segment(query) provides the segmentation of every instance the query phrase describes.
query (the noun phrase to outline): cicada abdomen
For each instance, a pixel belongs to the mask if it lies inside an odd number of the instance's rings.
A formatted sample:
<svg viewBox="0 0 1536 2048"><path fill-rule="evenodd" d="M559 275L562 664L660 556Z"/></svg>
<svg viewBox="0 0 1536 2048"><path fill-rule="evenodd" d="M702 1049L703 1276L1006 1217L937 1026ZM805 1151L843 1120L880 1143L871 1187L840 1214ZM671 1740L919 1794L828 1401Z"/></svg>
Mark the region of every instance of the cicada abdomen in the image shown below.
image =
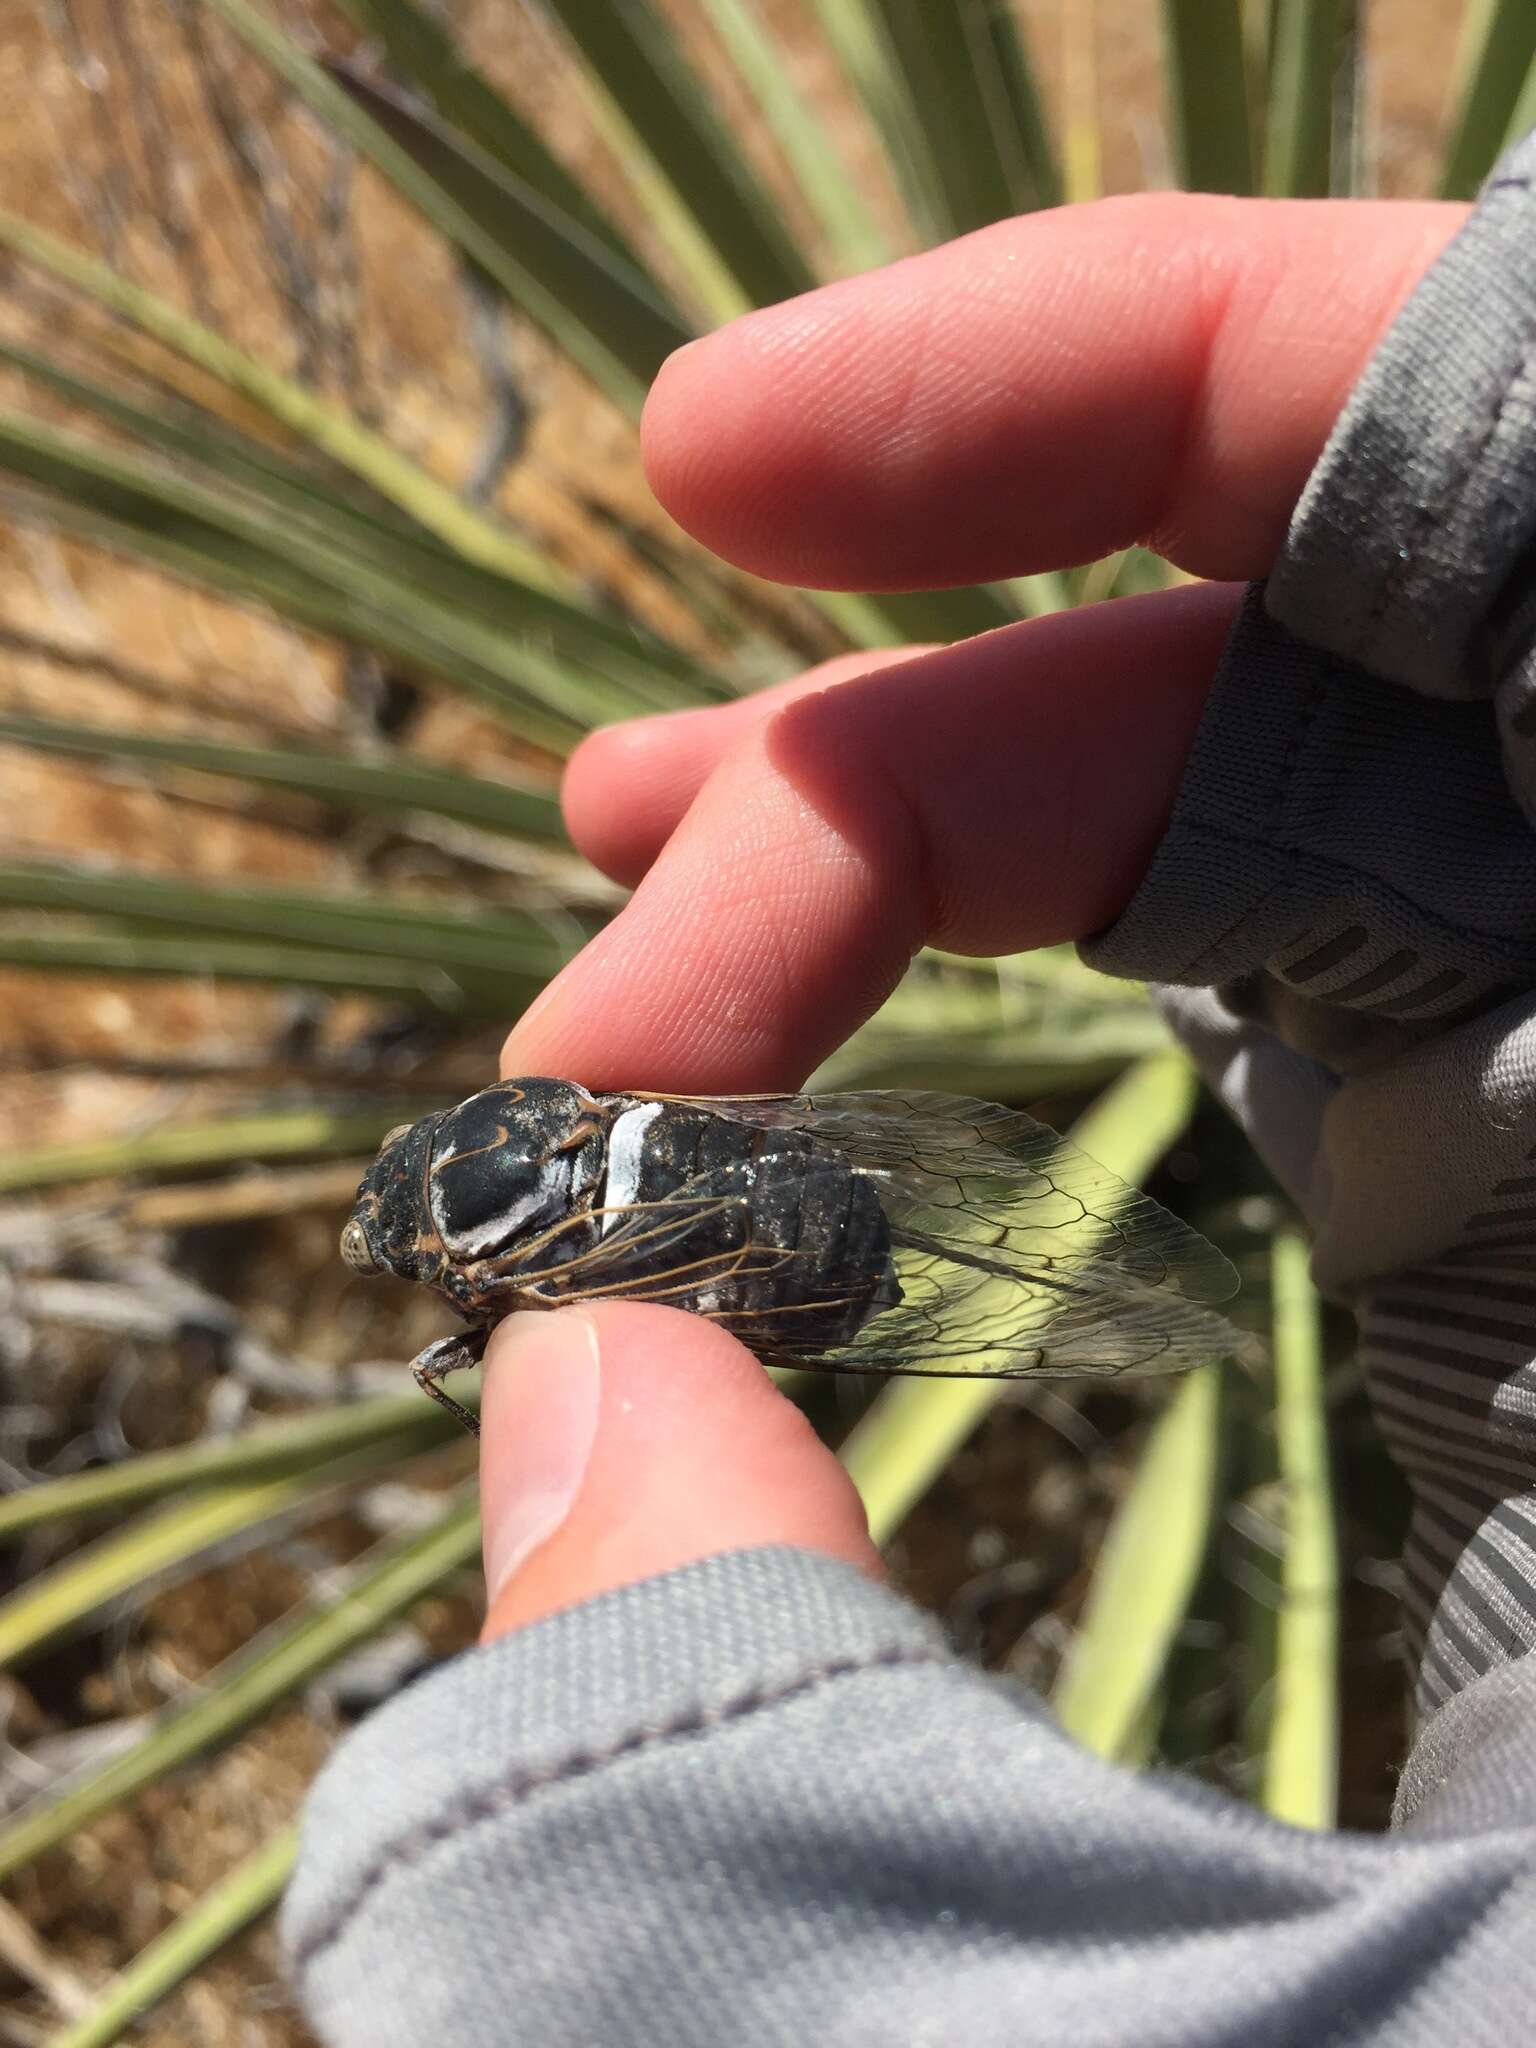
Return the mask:
<svg viewBox="0 0 1536 2048"><path fill-rule="evenodd" d="M723 1323L764 1351L811 1355L850 1342L870 1315L901 1300L893 1264L890 1226L874 1181L800 1131L755 1130L696 1106L647 1099L622 1105L609 1134L606 1176L597 1222L602 1245L615 1254L623 1243L623 1279L614 1291L667 1301Z"/></svg>

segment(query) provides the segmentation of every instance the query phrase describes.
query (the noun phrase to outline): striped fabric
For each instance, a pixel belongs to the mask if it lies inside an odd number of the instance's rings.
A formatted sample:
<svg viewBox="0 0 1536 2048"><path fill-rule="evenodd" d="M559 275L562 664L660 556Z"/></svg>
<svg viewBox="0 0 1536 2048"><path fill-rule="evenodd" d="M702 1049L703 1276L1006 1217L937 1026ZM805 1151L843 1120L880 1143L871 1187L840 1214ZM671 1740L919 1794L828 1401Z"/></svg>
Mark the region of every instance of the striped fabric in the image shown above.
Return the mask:
<svg viewBox="0 0 1536 2048"><path fill-rule="evenodd" d="M1500 1181L1486 1209L1468 1221L1468 1243L1440 1261L1396 1276L1371 1295L1361 1314L1362 1362L1382 1434L1411 1482L1415 1506L1405 1553L1405 1615L1420 1715L1429 1715L1472 1677L1536 1646L1536 1175Z"/></svg>
<svg viewBox="0 0 1536 2048"><path fill-rule="evenodd" d="M1312 999L1397 1018L1436 1016L1453 1012L1467 1001L1469 976L1457 967L1435 967L1413 948L1373 940L1366 926L1351 920L1325 940L1309 930L1293 946L1282 949L1270 963L1270 973Z"/></svg>
<svg viewBox="0 0 1536 2048"><path fill-rule="evenodd" d="M1405 1554L1405 1627L1421 1714L1426 1718L1472 1678L1536 1645L1536 1146L1536 1000L1514 1001L1451 1030L1431 1033L1346 1080L1285 1043L1269 1016L1234 1006L1216 990L1157 989L1158 1007L1313 1225L1318 1283L1358 1314L1363 1372L1383 1437L1410 1482L1414 1507Z"/></svg>

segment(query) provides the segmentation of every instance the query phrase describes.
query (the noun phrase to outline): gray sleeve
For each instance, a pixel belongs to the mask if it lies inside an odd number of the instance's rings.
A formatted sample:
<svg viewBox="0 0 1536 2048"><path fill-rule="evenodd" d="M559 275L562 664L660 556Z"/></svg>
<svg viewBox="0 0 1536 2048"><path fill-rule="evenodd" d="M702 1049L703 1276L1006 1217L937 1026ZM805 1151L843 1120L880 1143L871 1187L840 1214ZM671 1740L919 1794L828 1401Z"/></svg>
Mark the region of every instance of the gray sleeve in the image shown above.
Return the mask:
<svg viewBox="0 0 1536 2048"><path fill-rule="evenodd" d="M1245 2048L1421 2048L1521 2038L1536 2003L1536 1751L1536 1663L1507 1667L1446 1709L1403 1784L1404 1822L1394 1838L1305 1835L1186 1780L1138 1777L1095 1760L1065 1738L1033 1698L959 1664L921 1614L842 1564L794 1550L737 1552L607 1596L452 1663L401 1696L353 1735L315 1787L283 1930L309 2016L330 2048L595 2048L1016 2048L1031 2041L1111 2048L1243 2043Z"/></svg>
<svg viewBox="0 0 1536 2048"><path fill-rule="evenodd" d="M1250 589L1231 635L1163 844L1126 913L1084 951L1099 966L1159 983L1162 1008L1313 1225L1317 1281L1357 1311L1364 1373L1380 1428L1413 1487L1404 1608L1422 1715L1477 1676L1536 1646L1536 878L1536 276L1536 136L1501 163L1469 223L1418 287L1362 378L1305 490L1270 583Z"/></svg>
<svg viewBox="0 0 1536 2048"><path fill-rule="evenodd" d="M1536 1512L1536 892L1522 721L1536 491L1527 355L1536 337L1529 144L1503 164L1471 224L1404 311L1324 456L1268 592L1253 591L1232 639L1167 840L1127 915L1089 951L1106 966L1155 980L1186 1041L1315 1224L1319 1280L1357 1308L1376 1411L1416 1493L1408 1569L1425 1719L1388 1838L1305 1835L1186 1781L1128 1775L1075 1749L1037 1702L962 1665L918 1612L841 1565L790 1550L740 1552L602 1598L451 1663L393 1702L342 1745L313 1792L283 1933L306 2007L329 2048L527 2043L529 2048L799 2048L990 2048L1041 2040L1088 2048L1440 2047L1523 2038L1536 1991Z"/></svg>

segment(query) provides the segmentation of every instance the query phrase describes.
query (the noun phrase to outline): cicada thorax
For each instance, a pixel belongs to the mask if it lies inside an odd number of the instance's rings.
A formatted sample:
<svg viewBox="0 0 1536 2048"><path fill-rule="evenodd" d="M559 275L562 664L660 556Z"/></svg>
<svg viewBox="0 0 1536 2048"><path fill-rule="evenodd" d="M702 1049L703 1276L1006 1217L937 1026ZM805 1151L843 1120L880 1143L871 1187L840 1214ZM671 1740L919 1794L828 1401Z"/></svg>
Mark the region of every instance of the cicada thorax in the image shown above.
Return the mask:
<svg viewBox="0 0 1536 2048"><path fill-rule="evenodd" d="M473 1312L488 1281L501 1276L521 1244L540 1239L547 1263L566 1263L592 1244L596 1227L589 1214L601 1185L609 1116L580 1088L557 1082L503 1083L480 1092L438 1119L427 1174L425 1206L431 1229L443 1247L445 1266L439 1283L457 1307Z"/></svg>
<svg viewBox="0 0 1536 2048"><path fill-rule="evenodd" d="M692 1105L609 1097L601 1100L613 1117L608 1136L605 1179L593 1221L601 1239L621 1230L630 1243L611 1291L643 1294L717 1319L763 1349L810 1354L851 1340L872 1312L901 1298L892 1265L890 1227L875 1185L845 1160L798 1131L760 1129ZM681 1223L668 1228L666 1207L677 1203ZM774 1170L758 1175L754 1164L771 1157Z"/></svg>

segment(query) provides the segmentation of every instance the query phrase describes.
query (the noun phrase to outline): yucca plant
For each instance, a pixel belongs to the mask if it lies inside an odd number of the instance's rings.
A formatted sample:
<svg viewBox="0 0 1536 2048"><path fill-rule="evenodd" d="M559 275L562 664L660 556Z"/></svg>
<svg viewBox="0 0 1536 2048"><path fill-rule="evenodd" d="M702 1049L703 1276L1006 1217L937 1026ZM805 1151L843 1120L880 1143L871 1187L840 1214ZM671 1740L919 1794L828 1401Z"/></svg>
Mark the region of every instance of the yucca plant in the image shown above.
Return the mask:
<svg viewBox="0 0 1536 2048"><path fill-rule="evenodd" d="M291 1856L291 1809L368 1640L409 1659L467 1639L476 1530L464 1448L382 1366L413 1348L415 1307L362 1310L329 1260L337 1215L386 1127L487 1078L496 1035L616 902L564 843L555 796L561 756L596 723L727 698L838 650L939 637L1165 580L1145 553L989 589L864 597L778 591L721 568L668 529L638 485L633 426L649 380L671 348L733 314L1017 212L1132 182L1313 195L1371 183L1383 149L1361 12L1343 0L1051 9L938 0L563 0L438 8L422 0L49 0L17 40L38 84L0 220L0 488L11 525L0 620L10 843L0 867L0 959L27 1061L0 1166L0 1249L17 1308L1 1529L18 1568L0 1620L24 1750L0 1859L38 1933L2 1947L57 2041L109 2042L272 1904ZM929 955L821 1080L931 1084L1053 1108L1106 1165L1142 1178L1168 1154L1272 1311L1274 1365L1146 1396L1032 1396L981 1429L995 1386L915 1381L822 1413L913 1590L970 1617L988 1654L1049 1684L1067 1725L1107 1755L1188 1763L1314 1825L1335 1814L1338 1607L1326 1444L1376 1476L1347 1370L1330 1383L1299 1241L1216 1121L1190 1136L1194 1085L1140 997L1057 952L992 964ZM166 1788L246 1754L272 1779L177 1896L139 1901L102 1942L69 1927L118 1826L130 1848L166 1825ZM1467 8L1434 185L1470 193L1530 101L1531 10L1484 0ZM203 1587L222 1608L192 1671L122 1647ZM1160 52L1162 96L1116 127L1099 70ZM989 1458L1011 1479L1014 1520L977 1507ZM1349 1556L1390 1548L1387 1480L1380 1517L1347 1531ZM214 2037L185 1991L183 2039Z"/></svg>

